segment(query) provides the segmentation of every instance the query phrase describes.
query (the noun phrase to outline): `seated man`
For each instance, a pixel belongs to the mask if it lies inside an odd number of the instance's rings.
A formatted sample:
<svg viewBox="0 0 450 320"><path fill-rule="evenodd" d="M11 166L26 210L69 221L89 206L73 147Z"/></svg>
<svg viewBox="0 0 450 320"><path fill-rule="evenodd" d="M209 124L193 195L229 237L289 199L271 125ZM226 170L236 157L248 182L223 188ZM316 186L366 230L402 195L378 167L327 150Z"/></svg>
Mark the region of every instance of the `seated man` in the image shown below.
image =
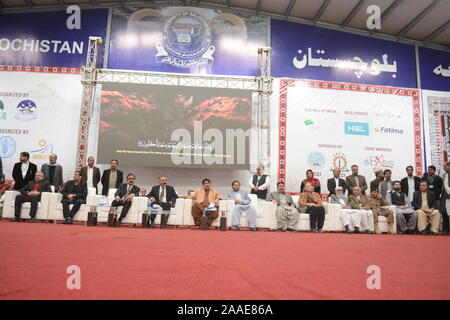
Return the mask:
<svg viewBox="0 0 450 320"><path fill-rule="evenodd" d="M142 187L141 189L140 187L139 197L145 197L147 196L147 192L146 188Z"/></svg>
<svg viewBox="0 0 450 320"><path fill-rule="evenodd" d="M251 200L247 191L240 190L240 182L236 180L232 182L232 191L227 193L226 200L233 200L235 203L232 214L232 229L237 231L240 230L240 218L242 213L246 211L246 215L248 222L251 231L256 231L256 209L250 205Z"/></svg>
<svg viewBox="0 0 450 320"><path fill-rule="evenodd" d="M35 181L29 181L25 186L20 189L20 194L16 196L15 201L15 217L10 221L17 222L21 221L20 216L21 211L21 207L24 202L31 202L30 215L30 222L34 222L38 207L38 203L40 202L42 192L51 192L50 182L44 182L44 174L38 170L35 175Z"/></svg>
<svg viewBox="0 0 450 320"><path fill-rule="evenodd" d="M167 178L162 176L159 179L159 185L152 187L151 191L147 196L152 204L157 204L161 206L163 210L170 210L170 208L175 206L175 203L178 196L173 187L167 184ZM151 214L150 217L151 225L149 226L153 227L155 223L156 214Z"/></svg>
<svg viewBox="0 0 450 320"><path fill-rule="evenodd" d="M417 223L417 214L413 208L412 210L411 204L406 194L401 191L401 181L393 181L393 190L387 194L387 201L396 206L396 213L397 225L401 233L409 234L413 234L415 230ZM406 217L410 217L407 222Z"/></svg>
<svg viewBox="0 0 450 320"><path fill-rule="evenodd" d="M349 202L352 209L359 210L361 214L361 227L364 229L365 233L374 233L374 225L373 214L369 207L369 200L365 195L361 194L361 189L355 185L352 190L353 193L349 196Z"/></svg>
<svg viewBox="0 0 450 320"><path fill-rule="evenodd" d="M310 226L311 232L321 232L324 224L325 218L325 210L323 206L320 194L314 191L315 189L311 183L307 182L304 186L304 192L300 194L299 201L299 207L306 207L306 211L310 216Z"/></svg>
<svg viewBox="0 0 450 320"><path fill-rule="evenodd" d="M385 216L388 221L388 234L395 234L394 225L394 214L392 210L381 208L384 206L388 206L389 202L382 198L381 194L379 192L377 188L371 191L369 202L369 207L373 214L373 219L376 233L381 235L381 230L379 229L378 222L378 216Z"/></svg>
<svg viewBox="0 0 450 320"><path fill-rule="evenodd" d="M134 196L139 196L140 188L134 184L136 179L134 174L128 174L127 178L127 182L120 185L115 194L115 198L111 205L113 207L123 206L119 219L116 221L119 225L125 216L126 218L127 213L131 207Z"/></svg>
<svg viewBox="0 0 450 320"><path fill-rule="evenodd" d="M353 224L355 233L360 233L361 217L361 211L351 209L348 199L344 194L343 187L340 186L335 188L335 193L330 198L330 203L335 204L340 204L341 208L340 216L345 229L345 232L350 234L351 232L349 225L351 220Z"/></svg>
<svg viewBox="0 0 450 320"><path fill-rule="evenodd" d="M200 226L200 220L204 210L207 207L213 202L217 209L219 202L219 196L218 192L211 187L211 179L205 178L202 182L203 187L197 190L188 197L194 201L192 208L192 215L194 219L195 225ZM218 217L218 211L217 210L213 211L206 211L205 214L207 218L207 223L208 227L212 225L213 221Z"/></svg>
<svg viewBox="0 0 450 320"><path fill-rule="evenodd" d="M277 204L276 216L277 218L277 231L282 231L295 232L299 221L299 213L295 207L293 199L290 195L285 193L285 184L282 182L277 182L277 189L279 190L268 194L267 201L271 201Z"/></svg>
<svg viewBox="0 0 450 320"><path fill-rule="evenodd" d="M419 191L414 192L413 200L412 205L416 211L418 215L418 231L424 235L428 234L430 229L433 235L437 235L440 222L440 214L436 207L436 201L434 192L430 191L428 188L428 180L422 180L419 185Z"/></svg>
<svg viewBox="0 0 450 320"><path fill-rule="evenodd" d="M87 187L87 183L82 180L81 172L77 169L74 173L74 178L72 181L68 181L61 192L63 195L62 203L63 209L63 215L65 219L63 223L66 224L72 224L72 221L75 215L78 211L80 209L81 205L86 203L86 199L88 192ZM74 205L70 211L70 204Z"/></svg>

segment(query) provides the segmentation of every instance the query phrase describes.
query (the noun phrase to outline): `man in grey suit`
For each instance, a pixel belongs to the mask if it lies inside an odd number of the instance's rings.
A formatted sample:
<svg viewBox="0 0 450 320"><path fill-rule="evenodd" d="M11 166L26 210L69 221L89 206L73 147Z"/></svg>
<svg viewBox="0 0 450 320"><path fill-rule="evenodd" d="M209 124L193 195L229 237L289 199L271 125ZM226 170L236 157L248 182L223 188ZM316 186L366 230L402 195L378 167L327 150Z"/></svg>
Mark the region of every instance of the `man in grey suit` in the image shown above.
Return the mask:
<svg viewBox="0 0 450 320"><path fill-rule="evenodd" d="M235 204L232 214L232 229L237 231L240 230L240 218L242 213L245 211L248 222L251 231L256 231L256 211L254 207L250 205L251 200L247 191L240 190L240 182L236 180L232 182L232 191L228 192L225 198L227 200L234 200Z"/></svg>
<svg viewBox="0 0 450 320"><path fill-rule="evenodd" d="M379 189L381 195L383 199L386 199L387 195L393 190L393 182L391 178L392 177L392 173L390 169L386 169L385 171L384 169L384 180L380 182Z"/></svg>
<svg viewBox="0 0 450 320"><path fill-rule="evenodd" d="M277 204L276 216L277 218L277 231L282 231L295 232L299 221L299 214L290 195L285 193L285 184L282 182L278 182L277 187L278 191L273 192L269 193L266 200Z"/></svg>
<svg viewBox="0 0 450 320"><path fill-rule="evenodd" d="M442 177L443 183L441 197L441 212L443 220L442 227L442 232L445 236L449 234L449 228L450 220L449 222L450 208L450 161L446 161L448 162L444 163L444 168L445 172Z"/></svg>
<svg viewBox="0 0 450 320"><path fill-rule="evenodd" d="M45 178L45 182L49 182L50 184L51 185L55 187L55 192L62 190L64 184L63 177L63 167L60 165L56 163L57 159L57 155L55 154L51 154L49 158L49 163L43 164L41 168L42 173L43 173Z"/></svg>
<svg viewBox="0 0 450 320"><path fill-rule="evenodd" d="M364 176L358 174L358 169L359 169L357 165L352 165L351 169L352 171L352 175L347 176L346 179L346 185L348 190L348 194L349 196L353 193L353 189L355 186L360 188L361 190L361 194L365 195L365 191L367 190L367 185L366 180Z"/></svg>

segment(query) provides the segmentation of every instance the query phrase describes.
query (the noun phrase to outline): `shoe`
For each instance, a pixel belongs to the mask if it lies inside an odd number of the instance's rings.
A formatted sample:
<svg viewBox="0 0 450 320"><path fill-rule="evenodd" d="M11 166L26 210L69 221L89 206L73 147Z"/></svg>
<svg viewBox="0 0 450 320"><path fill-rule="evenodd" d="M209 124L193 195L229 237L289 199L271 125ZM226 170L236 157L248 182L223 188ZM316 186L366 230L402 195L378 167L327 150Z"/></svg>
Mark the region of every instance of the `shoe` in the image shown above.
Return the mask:
<svg viewBox="0 0 450 320"><path fill-rule="evenodd" d="M232 230L236 231L240 231L240 227L238 226L234 226L233 225Z"/></svg>
<svg viewBox="0 0 450 320"><path fill-rule="evenodd" d="M250 231L257 231L256 227L252 227L251 226Z"/></svg>
<svg viewBox="0 0 450 320"><path fill-rule="evenodd" d="M34 218L32 218L28 221L32 223L36 221L36 219Z"/></svg>
<svg viewBox="0 0 450 320"><path fill-rule="evenodd" d="M344 233L351 234L351 231L348 225L347 226L346 224Z"/></svg>
<svg viewBox="0 0 450 320"><path fill-rule="evenodd" d="M438 235L440 233L436 232L431 232L432 235Z"/></svg>
<svg viewBox="0 0 450 320"><path fill-rule="evenodd" d="M149 227L150 228L155 228L156 226L156 224L154 222L150 224Z"/></svg>
<svg viewBox="0 0 450 320"><path fill-rule="evenodd" d="M359 227L354 227L354 233L357 234L361 233Z"/></svg>
<svg viewBox="0 0 450 320"><path fill-rule="evenodd" d="M314 233L318 233L318 231L319 230L315 229L310 230Z"/></svg>
<svg viewBox="0 0 450 320"><path fill-rule="evenodd" d="M426 229L421 232L419 233L422 235L427 235L428 233Z"/></svg>
<svg viewBox="0 0 450 320"><path fill-rule="evenodd" d="M286 231L289 232L295 232L296 230L291 228L287 228Z"/></svg>
<svg viewBox="0 0 450 320"><path fill-rule="evenodd" d="M318 233L322 233L322 229L318 229L317 233L318 231Z"/></svg>
<svg viewBox="0 0 450 320"><path fill-rule="evenodd" d="M402 233L409 235L412 234L412 230L407 229L405 232Z"/></svg>
<svg viewBox="0 0 450 320"><path fill-rule="evenodd" d="M366 229L364 233L368 234L372 234L372 231L368 230L367 231Z"/></svg>
<svg viewBox="0 0 450 320"><path fill-rule="evenodd" d="M67 219L67 224L72 224L73 223L73 219L70 217L68 218Z"/></svg>
<svg viewBox="0 0 450 320"><path fill-rule="evenodd" d="M19 222L22 220L19 218L15 218L17 217L13 218L12 217L11 222Z"/></svg>

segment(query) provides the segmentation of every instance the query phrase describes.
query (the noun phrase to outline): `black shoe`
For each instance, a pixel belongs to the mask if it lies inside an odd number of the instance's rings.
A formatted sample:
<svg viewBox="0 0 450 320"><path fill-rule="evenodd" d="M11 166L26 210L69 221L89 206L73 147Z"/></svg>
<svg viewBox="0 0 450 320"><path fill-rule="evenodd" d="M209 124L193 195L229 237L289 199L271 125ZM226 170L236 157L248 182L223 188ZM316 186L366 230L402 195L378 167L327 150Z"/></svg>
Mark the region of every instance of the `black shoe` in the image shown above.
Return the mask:
<svg viewBox="0 0 450 320"><path fill-rule="evenodd" d="M36 219L35 218L31 218L29 221L29 222L33 222L32 223L36 221Z"/></svg>
<svg viewBox="0 0 450 320"><path fill-rule="evenodd" d="M14 222L19 222L22 220L19 218L13 217L15 218L13 218L9 221Z"/></svg>
<svg viewBox="0 0 450 320"><path fill-rule="evenodd" d="M289 232L295 232L296 230L291 228L287 228L286 231Z"/></svg>
<svg viewBox="0 0 450 320"><path fill-rule="evenodd" d="M436 232L431 232L432 235L438 235L440 233Z"/></svg>
<svg viewBox="0 0 450 320"><path fill-rule="evenodd" d="M419 233L422 235L427 235L428 233L428 232L426 229L421 232Z"/></svg>
<svg viewBox="0 0 450 320"><path fill-rule="evenodd" d="M257 231L256 227L252 227L251 226L250 231Z"/></svg>
<svg viewBox="0 0 450 320"><path fill-rule="evenodd" d="M404 233L408 235L413 234L412 230L407 229Z"/></svg>
<svg viewBox="0 0 450 320"><path fill-rule="evenodd" d="M369 230L367 230L363 233L370 234L374 233L373 232Z"/></svg>
<svg viewBox="0 0 450 320"><path fill-rule="evenodd" d="M67 224L68 220L68 218L65 218L63 222L63 224Z"/></svg>
<svg viewBox="0 0 450 320"><path fill-rule="evenodd" d="M73 219L70 217L68 218L67 219L67 224L72 224L73 223Z"/></svg>
<svg viewBox="0 0 450 320"><path fill-rule="evenodd" d="M351 231L348 225L345 226L345 231L344 232L348 234L351 234Z"/></svg>
<svg viewBox="0 0 450 320"><path fill-rule="evenodd" d="M354 229L354 233L358 234L361 233L359 227L356 227L355 225Z"/></svg>
<svg viewBox="0 0 450 320"><path fill-rule="evenodd" d="M234 226L233 225L232 230L236 231L240 231L240 227L238 226Z"/></svg>

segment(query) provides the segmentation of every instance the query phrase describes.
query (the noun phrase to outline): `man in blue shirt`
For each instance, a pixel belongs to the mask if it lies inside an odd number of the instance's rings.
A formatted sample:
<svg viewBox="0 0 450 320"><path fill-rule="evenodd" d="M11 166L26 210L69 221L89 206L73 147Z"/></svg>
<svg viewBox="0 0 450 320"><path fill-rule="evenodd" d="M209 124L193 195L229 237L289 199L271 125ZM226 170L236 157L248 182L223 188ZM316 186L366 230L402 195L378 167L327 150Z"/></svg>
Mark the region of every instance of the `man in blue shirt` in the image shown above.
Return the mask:
<svg viewBox="0 0 450 320"><path fill-rule="evenodd" d="M242 213L245 212L247 217L249 226L251 231L256 231L256 211L254 207L250 205L251 200L247 191L240 191L240 182L236 180L232 182L232 191L228 192L225 199L228 200L234 200L235 204L232 214L232 229L237 231L240 230L240 218Z"/></svg>

